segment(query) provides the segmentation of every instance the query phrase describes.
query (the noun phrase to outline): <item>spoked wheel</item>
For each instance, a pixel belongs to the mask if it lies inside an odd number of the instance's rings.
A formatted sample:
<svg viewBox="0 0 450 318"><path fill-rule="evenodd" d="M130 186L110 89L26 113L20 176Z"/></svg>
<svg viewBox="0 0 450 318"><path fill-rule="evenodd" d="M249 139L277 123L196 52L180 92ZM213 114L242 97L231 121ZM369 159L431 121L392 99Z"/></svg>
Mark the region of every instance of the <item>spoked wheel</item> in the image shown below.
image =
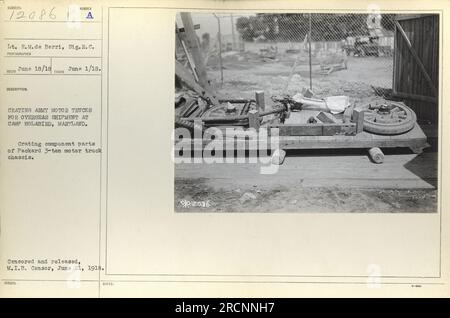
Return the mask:
<svg viewBox="0 0 450 318"><path fill-rule="evenodd" d="M404 133L412 129L416 122L416 115L412 109L402 103L394 102L388 102L374 107L370 106L368 110L364 112L364 130L375 134L392 135Z"/></svg>

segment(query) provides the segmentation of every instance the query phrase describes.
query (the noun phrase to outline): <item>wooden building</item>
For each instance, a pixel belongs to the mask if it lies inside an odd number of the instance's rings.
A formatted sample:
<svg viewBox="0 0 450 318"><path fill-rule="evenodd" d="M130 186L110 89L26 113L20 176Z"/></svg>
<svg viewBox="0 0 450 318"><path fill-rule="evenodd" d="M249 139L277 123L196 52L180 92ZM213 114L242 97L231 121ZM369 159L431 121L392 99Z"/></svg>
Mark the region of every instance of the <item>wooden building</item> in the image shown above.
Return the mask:
<svg viewBox="0 0 450 318"><path fill-rule="evenodd" d="M403 99L408 106L415 110L419 122L429 122L436 125L438 121L438 115L439 63L440 59L439 52L439 14L428 14L426 15L400 15L396 18L395 25L395 37L393 83L393 95Z"/></svg>

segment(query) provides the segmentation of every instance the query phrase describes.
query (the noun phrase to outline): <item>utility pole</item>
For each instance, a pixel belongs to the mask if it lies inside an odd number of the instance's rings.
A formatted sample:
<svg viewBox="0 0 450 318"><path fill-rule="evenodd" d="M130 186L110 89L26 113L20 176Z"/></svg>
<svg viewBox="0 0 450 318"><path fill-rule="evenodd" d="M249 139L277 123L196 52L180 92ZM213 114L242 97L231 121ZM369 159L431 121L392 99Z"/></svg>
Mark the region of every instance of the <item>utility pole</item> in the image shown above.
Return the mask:
<svg viewBox="0 0 450 318"><path fill-rule="evenodd" d="M180 13L180 14L184 29L184 33L180 34L181 43L185 50L186 55L193 72L193 85L197 84L197 82L202 89L213 105L220 105L215 95L215 91L211 85L207 77L206 67L198 38L195 32L194 24L190 13ZM192 55L192 60L189 60L189 55ZM176 64L176 71L177 69L177 62ZM181 72L177 73L181 75Z"/></svg>
<svg viewBox="0 0 450 318"><path fill-rule="evenodd" d="M200 85L204 87L208 87L209 83L207 77L206 66L205 68L204 61L203 54L202 54L197 36L195 32L194 24L190 13L180 13L184 29L184 36L186 41L186 45L188 50L191 54L194 61L194 65L199 81Z"/></svg>

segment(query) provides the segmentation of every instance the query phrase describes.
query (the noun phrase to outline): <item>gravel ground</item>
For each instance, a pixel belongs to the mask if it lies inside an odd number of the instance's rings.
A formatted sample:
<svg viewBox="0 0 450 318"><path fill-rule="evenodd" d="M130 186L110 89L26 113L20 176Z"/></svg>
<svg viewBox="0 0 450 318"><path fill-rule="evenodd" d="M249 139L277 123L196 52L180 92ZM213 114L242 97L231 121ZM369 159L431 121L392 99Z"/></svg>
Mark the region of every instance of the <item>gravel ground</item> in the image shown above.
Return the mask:
<svg viewBox="0 0 450 318"><path fill-rule="evenodd" d="M332 187L320 187L308 188L299 186L287 187L279 185L269 189L256 186L245 188L237 188L233 190L228 188L216 189L205 185L205 180L199 179L175 179L175 210L179 212L310 212L327 212L331 213L340 212L369 212L373 213L380 212L386 213L401 212L437 212L437 190L376 189L363 189ZM191 206L186 206L185 202L190 202Z"/></svg>

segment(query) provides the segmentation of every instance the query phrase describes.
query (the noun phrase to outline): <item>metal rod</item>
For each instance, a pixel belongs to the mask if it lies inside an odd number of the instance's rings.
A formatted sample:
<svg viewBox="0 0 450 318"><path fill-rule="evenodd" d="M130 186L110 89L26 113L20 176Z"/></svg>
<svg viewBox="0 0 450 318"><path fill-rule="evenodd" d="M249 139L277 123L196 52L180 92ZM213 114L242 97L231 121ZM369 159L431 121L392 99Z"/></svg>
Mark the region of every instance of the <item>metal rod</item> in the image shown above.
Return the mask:
<svg viewBox="0 0 450 318"><path fill-rule="evenodd" d="M248 120L248 115L235 115L237 116L217 117L205 117L200 119L204 122L221 121L226 122L233 121ZM259 117L262 117L274 114L283 112L285 108L277 108L272 110L261 112L259 113ZM192 121L196 118L182 118L180 119L188 121Z"/></svg>
<svg viewBox="0 0 450 318"><path fill-rule="evenodd" d="M219 99L219 102L222 103L230 102L231 103L243 103L256 102L256 100L254 99Z"/></svg>

